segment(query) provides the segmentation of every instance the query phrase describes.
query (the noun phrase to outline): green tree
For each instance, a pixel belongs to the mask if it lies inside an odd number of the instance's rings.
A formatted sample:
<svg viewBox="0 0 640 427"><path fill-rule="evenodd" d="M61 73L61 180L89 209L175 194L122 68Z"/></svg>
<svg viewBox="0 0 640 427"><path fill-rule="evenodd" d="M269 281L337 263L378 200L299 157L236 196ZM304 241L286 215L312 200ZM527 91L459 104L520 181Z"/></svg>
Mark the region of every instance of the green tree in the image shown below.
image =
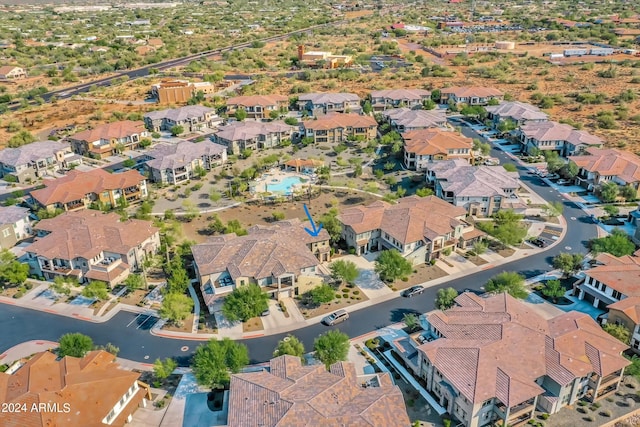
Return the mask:
<svg viewBox="0 0 640 427"><path fill-rule="evenodd" d="M498 293L507 292L513 297L519 299L527 298L528 294L524 286L525 280L523 276L515 272L503 272L495 276L488 281L485 287L487 292Z"/></svg>
<svg viewBox="0 0 640 427"><path fill-rule="evenodd" d="M247 117L247 113L245 109L243 108L239 108L235 111L234 116L238 121L244 121Z"/></svg>
<svg viewBox="0 0 640 427"><path fill-rule="evenodd" d="M99 300L104 300L108 298L108 286L105 282L101 281L92 281L84 287L82 291L82 296L89 298L95 298Z"/></svg>
<svg viewBox="0 0 640 427"><path fill-rule="evenodd" d="M182 293L170 292L164 295L161 308L160 308L159 313L162 318L166 319L171 323L180 326L182 325L182 321L188 317L193 312L194 302L192 298Z"/></svg>
<svg viewBox="0 0 640 427"><path fill-rule="evenodd" d="M428 110L432 110L436 108L437 104L431 99L426 99L423 103L423 109Z"/></svg>
<svg viewBox="0 0 640 427"><path fill-rule="evenodd" d="M10 284L15 285L22 285L28 276L29 268L28 264L17 261L16 257L13 253L6 249L3 249L0 253L0 283L3 287Z"/></svg>
<svg viewBox="0 0 640 427"><path fill-rule="evenodd" d="M564 167L565 163L560 157L558 153L554 151L545 151L544 154L545 160L547 163L547 170L551 173L556 173L560 171L562 167Z"/></svg>
<svg viewBox="0 0 640 427"><path fill-rule="evenodd" d="M504 165L503 163L503 168L508 172L516 172L517 170L517 168L515 164L511 163L505 163Z"/></svg>
<svg viewBox="0 0 640 427"><path fill-rule="evenodd" d="M286 335L288 336L279 341L275 350L274 351L273 356L276 357L284 355L290 355L302 358L305 352L303 343L296 337L292 335Z"/></svg>
<svg viewBox="0 0 640 427"><path fill-rule="evenodd" d="M214 189L212 189L209 194L209 198L212 202L216 203L221 200L222 196L222 194Z"/></svg>
<svg viewBox="0 0 640 427"><path fill-rule="evenodd" d="M619 188L619 192L621 197L622 197L627 201L634 201L638 199L638 191L634 187L630 185L626 185Z"/></svg>
<svg viewBox="0 0 640 427"><path fill-rule="evenodd" d="M414 331L420 327L420 324L418 316L414 313L406 313L403 317L403 321L410 332Z"/></svg>
<svg viewBox="0 0 640 427"><path fill-rule="evenodd" d="M305 295L305 299L314 305L318 306L322 304L327 303L335 299L335 291L333 287L327 284L321 284L308 291Z"/></svg>
<svg viewBox="0 0 640 427"><path fill-rule="evenodd" d="M172 136L177 136L183 133L184 133L184 127L179 125L175 125L177 126L173 126L170 130Z"/></svg>
<svg viewBox="0 0 640 427"><path fill-rule="evenodd" d="M566 291L559 280L556 279L547 281L542 290L542 294L551 299L553 303L557 303L558 299L564 296Z"/></svg>
<svg viewBox="0 0 640 427"><path fill-rule="evenodd" d="M488 248L488 243L484 240L477 240L473 245L473 252L475 256L475 257L477 261L478 256L481 255L486 252Z"/></svg>
<svg viewBox="0 0 640 427"><path fill-rule="evenodd" d="M603 329L612 336L620 341L625 344L629 344L631 335L629 330L623 325L616 324L612 323L606 323L603 327Z"/></svg>
<svg viewBox="0 0 640 427"><path fill-rule="evenodd" d="M368 100L366 100L363 105L362 112L363 110L363 113L368 115L369 114L373 111L371 104L372 103Z"/></svg>
<svg viewBox="0 0 640 427"><path fill-rule="evenodd" d="M225 228L225 233L230 234L230 233L234 233L238 236L243 236L248 234L247 230L243 228L239 221L236 219L232 220L230 220L227 224Z"/></svg>
<svg viewBox="0 0 640 427"><path fill-rule="evenodd" d="M285 219L285 213L283 212L277 211L272 213L272 217L274 221L280 221Z"/></svg>
<svg viewBox="0 0 640 427"><path fill-rule="evenodd" d="M337 260L332 263L329 268L330 268L331 274L334 279L339 280L343 283L353 284L357 278L359 274L356 264L351 261Z"/></svg>
<svg viewBox="0 0 640 427"><path fill-rule="evenodd" d="M172 358L166 358L163 360L157 358L154 363L153 368L154 375L157 380L162 382L171 375L177 366L177 362Z"/></svg>
<svg viewBox="0 0 640 427"><path fill-rule="evenodd" d="M20 147L20 146L32 143L32 142L36 141L36 137L29 132L25 130L21 130L9 139L7 143L7 147L12 148Z"/></svg>
<svg viewBox="0 0 640 427"><path fill-rule="evenodd" d="M436 307L441 310L445 310L452 307L455 303L455 299L458 295L458 291L451 287L446 288L442 288L438 290L436 298Z"/></svg>
<svg viewBox="0 0 640 427"><path fill-rule="evenodd" d="M640 380L640 357L634 354L632 357L624 356L627 357L631 363L631 365L627 366L624 371L625 376L626 375L630 375L634 377L639 380Z"/></svg>
<svg viewBox="0 0 640 427"><path fill-rule="evenodd" d="M552 217L556 217L562 215L564 208L564 206L562 202L558 201L552 201L547 205L545 206L545 210L547 214L547 216Z"/></svg>
<svg viewBox="0 0 640 427"><path fill-rule="evenodd" d="M66 356L77 357L82 357L94 348L93 340L89 336L79 333L66 333L59 340L58 355L62 357Z"/></svg>
<svg viewBox="0 0 640 427"><path fill-rule="evenodd" d="M635 244L630 239L628 235L622 230L615 228L609 236L594 239L590 241L590 249L596 253L607 253L619 257L633 254L635 250Z"/></svg>
<svg viewBox="0 0 640 427"><path fill-rule="evenodd" d="M612 202L616 200L619 194L619 187L616 183L611 181L607 181L598 187L597 190L599 197L603 202Z"/></svg>
<svg viewBox="0 0 640 427"><path fill-rule="evenodd" d="M429 188L421 188L416 190L416 195L420 197L427 197L432 195L435 193Z"/></svg>
<svg viewBox="0 0 640 427"><path fill-rule="evenodd" d="M413 265L396 250L387 250L382 251L375 263L375 270L379 275L381 279L388 282L392 282L399 278L406 277L413 272Z"/></svg>
<svg viewBox="0 0 640 427"><path fill-rule="evenodd" d="M504 245L508 246L517 245L523 241L527 234L527 229L519 224L511 223L505 223L507 224L498 225L494 228L491 234Z"/></svg>
<svg viewBox="0 0 640 427"><path fill-rule="evenodd" d="M578 253L573 254L569 253L560 253L553 258L552 263L553 267L562 271L565 276L569 276L578 272L581 268L585 258L584 254Z"/></svg>
<svg viewBox="0 0 640 427"><path fill-rule="evenodd" d="M268 296L257 284L251 283L245 286L239 286L226 296L222 308L222 313L229 321L233 322L240 321L245 322L251 318L258 316L264 311L268 309Z"/></svg>
<svg viewBox="0 0 640 427"><path fill-rule="evenodd" d="M168 276L167 281L167 293L173 293L184 294L188 288L189 282L188 274L183 264L182 258L179 256L174 256L164 267L165 272Z"/></svg>
<svg viewBox="0 0 640 427"><path fill-rule="evenodd" d="M579 171L579 169L575 162L571 161L570 160L567 164L563 165L559 172L563 177L568 179L572 179L576 177Z"/></svg>
<svg viewBox="0 0 640 427"><path fill-rule="evenodd" d="M324 229L329 233L331 242L335 243L339 241L341 237L342 227L340 223L337 218L338 210L332 207L328 212L321 216L319 221L323 226Z"/></svg>
<svg viewBox="0 0 640 427"><path fill-rule="evenodd" d="M214 388L222 388L229 384L230 377L230 373L238 373L245 366L249 363L248 349L245 345L233 341L228 338L220 340L213 339L197 348L193 358L192 369L198 383L204 386Z"/></svg>
<svg viewBox="0 0 640 427"><path fill-rule="evenodd" d="M332 330L315 338L314 345L315 355L316 359L323 363L327 369L336 362L347 360L347 357L350 344L349 343L349 336L337 330Z"/></svg>
<svg viewBox="0 0 640 427"><path fill-rule="evenodd" d="M53 283L50 285L50 289L59 294L70 295L71 291L70 287L72 283L66 277L60 276L56 276Z"/></svg>
<svg viewBox="0 0 640 427"><path fill-rule="evenodd" d="M140 289L145 285L145 281L143 277L141 275L137 274L131 274L125 279L124 283L130 292Z"/></svg>

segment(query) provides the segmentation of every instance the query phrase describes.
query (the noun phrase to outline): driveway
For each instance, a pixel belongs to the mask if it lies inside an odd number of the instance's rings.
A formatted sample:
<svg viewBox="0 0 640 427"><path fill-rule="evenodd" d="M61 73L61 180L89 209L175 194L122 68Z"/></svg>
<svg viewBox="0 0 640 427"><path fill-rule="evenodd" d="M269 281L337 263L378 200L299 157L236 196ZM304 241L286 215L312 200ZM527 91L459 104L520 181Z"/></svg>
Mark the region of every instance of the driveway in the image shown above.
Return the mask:
<svg viewBox="0 0 640 427"><path fill-rule="evenodd" d="M393 293L393 291L382 281L374 270L375 266L375 259L379 253L370 253L363 257L359 257L354 255L348 255L339 259L353 262L358 267L359 275L355 282L356 286L370 299L378 298Z"/></svg>

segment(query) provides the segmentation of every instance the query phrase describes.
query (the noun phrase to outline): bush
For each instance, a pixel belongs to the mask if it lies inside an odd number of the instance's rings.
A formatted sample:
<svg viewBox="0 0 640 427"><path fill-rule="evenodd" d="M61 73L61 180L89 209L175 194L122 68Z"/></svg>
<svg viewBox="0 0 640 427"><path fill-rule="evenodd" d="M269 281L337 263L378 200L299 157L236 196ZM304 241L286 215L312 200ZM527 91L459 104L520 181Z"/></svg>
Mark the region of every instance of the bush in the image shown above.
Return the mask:
<svg viewBox="0 0 640 427"><path fill-rule="evenodd" d="M368 339L365 343L366 347L370 349L371 350L373 350L379 346L379 339L377 338L370 338L372 339Z"/></svg>
<svg viewBox="0 0 640 427"><path fill-rule="evenodd" d="M550 415L548 413L544 413L540 415L540 417L542 420L546 420L548 419Z"/></svg>
<svg viewBox="0 0 640 427"><path fill-rule="evenodd" d="M612 416L612 412L609 410L604 410L600 412L600 416L601 415L605 417L610 417Z"/></svg>

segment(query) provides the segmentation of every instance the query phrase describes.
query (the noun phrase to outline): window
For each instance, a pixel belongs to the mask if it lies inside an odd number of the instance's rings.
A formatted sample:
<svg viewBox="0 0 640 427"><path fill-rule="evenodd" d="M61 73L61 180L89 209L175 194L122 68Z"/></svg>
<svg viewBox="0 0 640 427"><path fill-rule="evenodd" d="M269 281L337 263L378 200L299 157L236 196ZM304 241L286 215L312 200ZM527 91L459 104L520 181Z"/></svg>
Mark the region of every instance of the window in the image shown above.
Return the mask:
<svg viewBox="0 0 640 427"><path fill-rule="evenodd" d="M621 292L614 290L613 289L612 296L612 297L618 300L620 300L622 296Z"/></svg>
<svg viewBox="0 0 640 427"><path fill-rule="evenodd" d="M8 229L4 229L2 232L3 237L8 237L10 234L10 230Z"/></svg>

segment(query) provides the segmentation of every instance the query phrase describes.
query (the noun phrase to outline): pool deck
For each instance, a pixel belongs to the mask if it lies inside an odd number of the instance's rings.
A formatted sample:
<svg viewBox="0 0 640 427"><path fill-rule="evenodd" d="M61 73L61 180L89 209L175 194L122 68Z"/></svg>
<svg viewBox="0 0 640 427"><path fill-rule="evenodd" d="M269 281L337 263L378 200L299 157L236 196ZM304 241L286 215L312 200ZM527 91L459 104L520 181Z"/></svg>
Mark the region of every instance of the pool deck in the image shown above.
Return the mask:
<svg viewBox="0 0 640 427"><path fill-rule="evenodd" d="M314 175L307 175L302 173L278 170L270 170L257 179L252 182L251 189L252 192L257 194L262 193L291 194L291 191L286 191L274 190L269 186L272 184L279 184L288 178L297 178L306 180L308 183L301 183L293 185L292 190L293 188L306 185L314 180Z"/></svg>

